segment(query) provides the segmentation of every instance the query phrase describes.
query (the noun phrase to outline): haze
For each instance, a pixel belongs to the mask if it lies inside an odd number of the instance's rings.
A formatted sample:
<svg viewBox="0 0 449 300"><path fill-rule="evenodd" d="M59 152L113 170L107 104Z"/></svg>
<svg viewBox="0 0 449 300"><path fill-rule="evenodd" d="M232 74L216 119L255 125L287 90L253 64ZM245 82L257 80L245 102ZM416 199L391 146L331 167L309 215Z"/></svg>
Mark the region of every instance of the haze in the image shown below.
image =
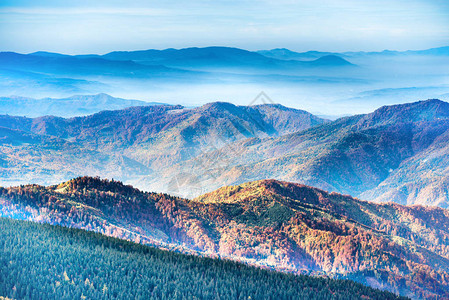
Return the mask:
<svg viewBox="0 0 449 300"><path fill-rule="evenodd" d="M199 49L197 62L189 58L143 61L135 60L132 56L124 58L145 66L162 64L176 70L169 74L157 71L136 77L128 69L118 70L116 62L105 62L116 66L111 69L94 70L90 73L74 71L79 63L51 66L54 62L26 56L12 59L4 52L0 66L0 96L14 95L39 98L106 93L121 98L195 106L214 101L225 101L243 105L250 103L263 90L277 103L325 115L342 115L369 112L382 105L408 102L431 98L447 99L449 94L449 51L417 53L347 53L347 51L416 50L447 46L449 39L449 2L437 0L358 1L354 0L280 1L167 1L94 1L54 1L3 0L0 4L0 51L13 51L19 53L47 51L65 54L103 54L119 50L154 49L220 46L238 48L252 51L285 48L298 52L313 50L327 51L352 63L354 67L335 68L324 65L307 68L300 64L285 65L276 61L274 69L269 61L253 57L251 53L232 54L234 49L223 50L209 57L202 57ZM314 56L278 57L276 53L262 53L270 59L312 61L330 53L320 53ZM35 65L22 65L29 59L35 60Z"/></svg>
<svg viewBox="0 0 449 300"><path fill-rule="evenodd" d="M71 54L94 53L105 53L116 50L155 49L218 45L237 47L251 50L268 49L282 47L297 51L317 50L326 51L370 51L388 49L402 50L431 48L446 45L449 37L449 2L441 0L383 0L369 1L347 0L326 0L310 1L306 0L256 1L247 0L239 1L151 1L97 1L75 0L63 1L49 0L37 1L23 0L5 0L0 2L0 30L1 50L25 53L43 50Z"/></svg>

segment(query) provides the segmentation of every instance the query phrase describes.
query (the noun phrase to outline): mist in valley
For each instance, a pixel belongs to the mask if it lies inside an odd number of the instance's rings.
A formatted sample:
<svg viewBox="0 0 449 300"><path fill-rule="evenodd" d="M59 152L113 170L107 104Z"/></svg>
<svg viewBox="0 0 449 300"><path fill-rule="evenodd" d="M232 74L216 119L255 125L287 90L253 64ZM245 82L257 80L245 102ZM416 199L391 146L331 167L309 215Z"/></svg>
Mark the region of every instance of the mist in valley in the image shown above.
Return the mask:
<svg viewBox="0 0 449 300"><path fill-rule="evenodd" d="M194 59L174 60L169 57L162 61L127 60L126 62L113 60L107 55L97 58L87 58L83 56L67 56L67 59L79 60L92 59L101 60L97 70L94 63L92 69L71 68L75 62L68 61L67 68L52 67L52 61L45 60L49 57L39 53L20 57L16 62L0 68L0 73L4 80L0 84L0 95L7 97L11 95L34 98L44 98L49 97L60 98L78 95L105 93L121 98L181 105L188 107L199 106L209 102L222 101L242 105L249 105L260 92L264 91L274 103L309 111L319 115L327 115L331 117L369 112L383 105L396 104L433 98L448 99L449 87L449 56L446 48L440 48L446 51L436 55L430 50L417 53L401 52L393 52L315 53L313 59L303 57L292 59L273 54L269 57L260 55L254 52L239 50L249 57L246 62L239 59L232 52L234 48L217 47L219 54L206 60L200 56ZM37 58L38 64L25 62ZM319 58L330 58L323 62L319 62ZM345 59L344 64L336 58Z"/></svg>

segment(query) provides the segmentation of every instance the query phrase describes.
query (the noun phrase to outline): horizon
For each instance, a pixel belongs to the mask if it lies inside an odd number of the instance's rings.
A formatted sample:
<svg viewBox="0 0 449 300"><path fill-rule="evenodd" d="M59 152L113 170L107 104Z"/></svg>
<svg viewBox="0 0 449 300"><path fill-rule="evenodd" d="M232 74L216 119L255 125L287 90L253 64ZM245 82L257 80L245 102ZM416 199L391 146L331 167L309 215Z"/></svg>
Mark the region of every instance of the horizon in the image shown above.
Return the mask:
<svg viewBox="0 0 449 300"><path fill-rule="evenodd" d="M277 103L326 115L340 115L369 112L376 107L431 98L448 99L447 68L449 61L445 47L449 47L449 3L441 0L381 0L366 4L355 0L321 0L311 3L305 0L259 1L218 1L194 0L180 6L173 0L163 2L138 0L130 3L120 0L90 2L86 0L69 1L43 0L38 3L28 0L5 0L0 3L0 28L1 50L25 55L40 52L68 55L98 55L108 66L84 61L86 68L77 66L81 60L66 61L38 59L31 65L24 61L32 56L20 58L15 62L6 55L0 72L4 82L0 87L0 95L15 95L34 98L62 98L78 94L89 95L103 92L121 98L195 106L215 101L223 101L241 105L249 103L259 92L264 91ZM131 55L100 57L114 52L159 51L219 47L249 51L246 59L236 51L218 51L216 60L208 52L197 59L189 54L185 57L170 58L170 53L155 53L161 56L140 60ZM344 62L319 62L311 68L302 61L315 61L328 54L335 54L358 68L344 67ZM287 48L292 54L256 52ZM443 49L434 51L427 56L411 55L415 51L425 51L431 49ZM164 66L168 72L146 69L148 65ZM113 62L131 60L134 64ZM250 53L258 53L265 57L255 56Z"/></svg>
<svg viewBox="0 0 449 300"><path fill-rule="evenodd" d="M426 48L402 49L402 50L390 48L379 50L356 50L334 51L330 50L328 51L316 49L311 49L303 51L282 47L277 47L273 48L250 50L250 49L235 47L237 46L223 46L219 45L201 46L182 47L174 48L176 47L160 48L143 48L139 49L117 50L112 50L108 52L96 53L70 53L56 52L38 49L34 51L30 52L19 52L7 50L0 50L0 53L8 53L8 52L26 55L31 55L36 53L40 53L59 54L71 56L94 55L98 55L100 56L115 52L140 52L156 50L156 51L177 50L194 49L217 48L224 48L244 50L250 52L266 51L281 50L286 50L301 54L310 52L327 53L335 54L356 53L371 53L394 52L421 51L444 48L449 48L449 43L434 47Z"/></svg>

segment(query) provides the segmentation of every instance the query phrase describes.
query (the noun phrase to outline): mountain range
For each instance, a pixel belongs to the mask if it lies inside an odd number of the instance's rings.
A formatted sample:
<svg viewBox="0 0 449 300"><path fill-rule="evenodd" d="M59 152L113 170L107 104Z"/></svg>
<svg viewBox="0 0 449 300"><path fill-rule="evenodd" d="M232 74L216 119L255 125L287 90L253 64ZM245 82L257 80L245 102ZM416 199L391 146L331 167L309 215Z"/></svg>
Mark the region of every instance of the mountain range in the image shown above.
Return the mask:
<svg viewBox="0 0 449 300"><path fill-rule="evenodd" d="M188 109L181 106L160 105L135 107L116 111L106 111L89 116L66 119L52 116L36 118L16 117L4 115L0 117L0 126L3 130L1 149L2 172L7 176L2 176L3 185L18 184L24 180L40 183L52 183L63 178L81 175L104 175L111 178L141 179L139 176L158 176L159 171L175 163L190 159L200 154L218 149L234 141L242 140L257 136L265 137L282 135L311 127L327 121L303 111L292 109L277 105L236 106L228 103L211 103L198 108Z"/></svg>
<svg viewBox="0 0 449 300"><path fill-rule="evenodd" d="M200 48L194 47L192 48L156 50L128 51L117 51L108 53L104 55L77 55L76 57L80 59L106 59L111 61L134 62L138 64L154 66L155 65L192 69L205 69L212 70L217 68L248 67L255 69L267 68L271 69L275 68L294 67L309 67L320 66L324 64L335 67L342 66L349 66L351 63L342 58L338 57L337 54L327 55L323 55L307 62L287 61L268 57L259 53L237 48L225 47L208 47ZM71 57L56 53L40 52L36 52L28 55L56 59L66 57Z"/></svg>
<svg viewBox="0 0 449 300"><path fill-rule="evenodd" d="M298 182L360 197L367 200L384 201L393 201L403 204L422 204L448 207L447 188L447 146L449 123L449 103L437 100L428 100L415 103L383 107L370 114L347 117L306 130L275 138L260 139L244 146L237 156L233 157L226 170L221 170L222 178L233 178L232 184L269 176L279 179ZM242 143L233 147L239 148Z"/></svg>
<svg viewBox="0 0 449 300"><path fill-rule="evenodd" d="M196 279L211 282L200 287L216 299L218 285L228 284L225 290L243 296L232 282L237 274L228 260L294 275L248 269L249 281L282 277L286 288L276 298L302 294L313 298L309 285L315 285L315 294L331 292L335 298L342 297L341 285L360 292L357 296L378 299L394 295L355 286L353 281L415 299L449 299L449 103L436 99L378 107L391 97L402 103L404 95L447 94L445 85L434 80L445 74L446 48L411 52L346 53L316 52L297 53L284 49L253 52L235 48L209 47L198 48L113 52L103 55L67 55L44 52L28 54L0 53L0 94L7 90L19 95L37 92L33 97L0 97L0 187L0 216L91 231L146 245L142 246L81 231L0 219L0 225L13 241L16 234L35 250L17 251L11 243L1 239L0 273L7 274L10 282L18 282L13 287L0 283L0 295L37 298L38 291L68 291L83 281L84 286L71 293L83 298L87 293L98 298L121 294L118 287L134 280L122 274L128 280L109 285L96 277L55 264L50 274L44 272L45 266L35 263L33 271L47 275L29 277L40 283L35 287L26 279L14 278L26 253L37 262L44 248L63 247L71 259L79 256L80 242L94 250L89 257L100 264L88 270L104 267L98 257L121 257L123 251L147 267L156 261L142 257L152 246L167 250L165 261L177 252L194 256L179 256L180 263L153 277L137 282L136 296L164 281L166 288L173 278L191 278L183 263L193 258L199 267L205 262L219 265L215 272L222 275L223 267L235 274L222 281L204 274ZM271 83L286 91L317 88L323 97L311 97L294 107L308 107L308 100L328 110L338 106L377 105L373 112L348 116L331 121L303 110L276 104L259 88ZM177 90L182 101L166 101L155 94L144 98L176 103L200 97L215 98L214 90L245 95L248 85L257 84L258 97L245 106L219 101L197 106L173 105L112 97L106 94L87 95L91 90L116 91L133 97L143 90L150 92ZM19 229L22 225L32 231L59 232L59 239L50 238L44 246ZM175 292L198 296L198 290L184 285ZM247 297L260 295L260 289L248 289ZM57 91L55 98L42 98L39 93L55 95L47 91ZM121 261L120 270L137 269ZM309 98L305 92L294 96L300 99ZM153 294L170 292L154 289ZM290 279L299 285L292 288ZM70 264L81 270L81 264ZM413 87L414 80L422 85Z"/></svg>
<svg viewBox="0 0 449 300"><path fill-rule="evenodd" d="M51 74L67 76L72 75L107 76L126 76L141 77L160 74L182 72L186 72L159 65L148 66L139 64L132 61L117 61L94 57L82 58L66 55L44 55L22 54L11 52L0 52L0 62L3 69L21 71L42 72L47 74Z"/></svg>
<svg viewBox="0 0 449 300"><path fill-rule="evenodd" d="M2 172L1 185L6 186L29 183L52 184L82 175L101 176L118 179L132 184L143 190L165 192L184 197L192 198L222 186L269 178L297 182L374 201L394 201L401 204L420 204L448 207L449 197L447 193L448 175L447 141L449 132L449 104L439 100L429 100L406 104L383 107L369 114L346 117L331 122L303 111L272 104L241 106L220 102L212 103L196 108L162 105L135 107L114 111L105 111L90 116L71 118L49 117L31 118L0 115L1 140L0 168Z"/></svg>
<svg viewBox="0 0 449 300"><path fill-rule="evenodd" d="M153 49L137 51L115 51L105 54L92 54L70 55L40 51L28 54L9 52L0 52L0 96L16 95L27 98L67 98L73 95L82 95L106 93L122 98L145 99L149 101L195 106L212 101L231 101L237 104L248 104L262 89L278 102L286 106L304 109L324 115L344 115L371 111L382 105L404 103L412 99L438 98L449 92L446 80L449 61L445 47L420 51L346 52L341 53L313 51L299 53L286 49L256 51L227 47L212 47L157 50ZM386 91L380 98L378 91ZM115 109L111 106L105 109ZM30 110L26 115L32 115Z"/></svg>
<svg viewBox="0 0 449 300"><path fill-rule="evenodd" d="M165 194L145 193L116 181L102 180L98 178L81 177L56 185L47 187L31 185L0 189L1 215L12 218L22 219L96 231L105 234L177 251L230 259L287 272L327 276L354 280L378 288L385 289L414 298L447 298L449 281L449 212L441 208L392 204L377 204L299 184L270 180L264 180L226 187L191 200L174 197Z"/></svg>

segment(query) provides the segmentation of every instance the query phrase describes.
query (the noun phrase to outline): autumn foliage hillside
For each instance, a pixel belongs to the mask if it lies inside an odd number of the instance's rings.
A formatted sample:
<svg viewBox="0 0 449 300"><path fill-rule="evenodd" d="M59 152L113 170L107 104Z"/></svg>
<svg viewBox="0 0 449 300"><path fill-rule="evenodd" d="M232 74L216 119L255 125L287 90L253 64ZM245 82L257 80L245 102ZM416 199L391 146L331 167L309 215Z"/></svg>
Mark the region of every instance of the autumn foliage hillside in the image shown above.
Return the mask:
<svg viewBox="0 0 449 300"><path fill-rule="evenodd" d="M92 230L109 235L169 249L217 257L223 257L288 272L331 276L337 278L348 278L376 287L417 298L449 297L449 212L443 208L416 206L405 206L391 203L377 204L299 184L270 180L255 181L236 186L225 187L192 200L183 199L161 194L142 192L120 182L88 177L81 177L58 185L47 187L35 185L22 186L0 190L0 213L4 216Z"/></svg>

